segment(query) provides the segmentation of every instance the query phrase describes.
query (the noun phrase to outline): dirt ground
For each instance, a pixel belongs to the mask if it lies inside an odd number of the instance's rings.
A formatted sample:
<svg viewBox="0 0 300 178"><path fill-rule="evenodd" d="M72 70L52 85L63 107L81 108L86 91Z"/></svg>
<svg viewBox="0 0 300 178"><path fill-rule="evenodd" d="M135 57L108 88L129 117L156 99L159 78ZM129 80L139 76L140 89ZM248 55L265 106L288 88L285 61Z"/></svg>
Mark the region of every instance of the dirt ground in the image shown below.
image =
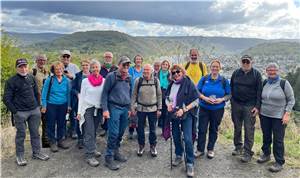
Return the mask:
<svg viewBox="0 0 300 178"><path fill-rule="evenodd" d="M1 177L75 177L185 177L184 164L171 170L170 167L170 142L165 140L158 136L158 142L157 147L158 153L158 157L152 158L149 153L149 148L148 146L142 158L136 155L137 144L137 140L128 140L125 136L121 149L124 154L129 157L128 162L121 164L121 169L117 171L110 171L103 165L104 161L104 156L106 142L104 138L98 136L98 150L102 152L103 155L99 158L101 164L95 168L88 165L84 160L84 150L79 150L76 146L76 140L67 140L71 147L69 150L60 150L56 153L51 153L49 149L42 149L45 153L49 154L50 158L47 162L31 159L31 151L30 142L26 140L26 158L28 162L27 166L23 167L18 167L15 163L15 157L13 156L1 159ZM270 173L266 168L272 163L269 163L262 165L257 164L255 158L249 163L244 164L239 161L239 157L231 157L232 145L226 145L216 144L216 148L215 151L216 155L214 159L210 160L205 157L195 160L195 177L228 177L258 178L262 177L295 178L300 178L300 169L294 169L287 167L279 173Z"/></svg>

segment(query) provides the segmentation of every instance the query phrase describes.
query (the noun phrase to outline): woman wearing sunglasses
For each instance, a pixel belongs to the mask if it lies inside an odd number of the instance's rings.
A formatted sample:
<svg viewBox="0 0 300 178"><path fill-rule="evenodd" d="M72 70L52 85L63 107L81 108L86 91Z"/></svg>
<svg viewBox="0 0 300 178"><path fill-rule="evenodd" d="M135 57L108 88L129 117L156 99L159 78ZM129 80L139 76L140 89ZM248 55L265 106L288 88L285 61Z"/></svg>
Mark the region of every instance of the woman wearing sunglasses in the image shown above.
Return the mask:
<svg viewBox="0 0 300 178"><path fill-rule="evenodd" d="M173 166L179 166L182 162L182 156L184 151L185 156L187 172L187 176L194 176L194 157L193 152L192 129L192 116L197 114L196 106L198 106L198 97L199 95L195 86L193 82L185 75L185 71L182 66L176 64L171 67L172 80L166 92L167 97L166 102L169 118L171 118L172 126L172 133L174 141L176 158L173 163ZM181 134L183 134L184 140L184 144L185 148L183 148L183 142Z"/></svg>

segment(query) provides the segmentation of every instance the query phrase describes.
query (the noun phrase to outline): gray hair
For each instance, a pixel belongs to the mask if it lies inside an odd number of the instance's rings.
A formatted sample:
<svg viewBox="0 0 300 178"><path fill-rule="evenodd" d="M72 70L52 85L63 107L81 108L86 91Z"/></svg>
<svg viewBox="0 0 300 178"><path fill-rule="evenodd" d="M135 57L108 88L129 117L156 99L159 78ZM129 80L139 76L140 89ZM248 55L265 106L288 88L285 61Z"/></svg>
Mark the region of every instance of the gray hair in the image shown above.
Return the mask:
<svg viewBox="0 0 300 178"><path fill-rule="evenodd" d="M92 59L90 63L90 67L91 69L93 65L97 65L100 69L101 65L100 62L98 60L94 59Z"/></svg>
<svg viewBox="0 0 300 178"><path fill-rule="evenodd" d="M35 60L37 60L42 59L47 60L47 58L45 54L38 54L35 56Z"/></svg>
<svg viewBox="0 0 300 178"><path fill-rule="evenodd" d="M278 71L279 69L279 65L277 63L273 62L268 64L267 65L266 69L273 68L277 69Z"/></svg>

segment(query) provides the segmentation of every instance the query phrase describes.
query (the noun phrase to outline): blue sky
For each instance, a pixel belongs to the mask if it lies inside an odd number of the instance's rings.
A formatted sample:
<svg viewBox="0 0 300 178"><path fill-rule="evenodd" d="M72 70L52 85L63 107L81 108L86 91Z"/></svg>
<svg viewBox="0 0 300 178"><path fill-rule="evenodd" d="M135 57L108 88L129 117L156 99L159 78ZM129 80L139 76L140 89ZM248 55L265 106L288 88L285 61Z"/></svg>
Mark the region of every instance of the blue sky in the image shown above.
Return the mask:
<svg viewBox="0 0 300 178"><path fill-rule="evenodd" d="M7 31L39 33L44 32L67 33L72 33L78 31L101 30L114 30L126 33L135 36L212 36L245 37L272 39L283 38L300 39L300 18L300 0L264 0L230 1L218 0L216 1L197 1L189 2L169 1L165 2L155 1L115 2L107 1L103 2L95 1L84 2L74 1L21 1L23 2L2 1L1 18L2 28Z"/></svg>

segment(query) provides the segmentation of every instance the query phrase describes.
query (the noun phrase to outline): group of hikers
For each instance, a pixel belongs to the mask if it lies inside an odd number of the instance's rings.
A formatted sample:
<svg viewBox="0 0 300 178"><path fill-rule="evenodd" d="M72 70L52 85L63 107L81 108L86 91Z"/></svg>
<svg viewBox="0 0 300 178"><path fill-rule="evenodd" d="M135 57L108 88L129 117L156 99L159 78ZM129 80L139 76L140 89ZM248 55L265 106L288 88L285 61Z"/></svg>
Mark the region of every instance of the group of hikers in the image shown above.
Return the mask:
<svg viewBox="0 0 300 178"><path fill-rule="evenodd" d="M68 49L61 52L61 60L53 63L48 71L47 67L47 57L43 54L37 54L35 64L30 70L27 59L22 58L16 60L16 68L17 74L8 79L5 86L3 101L12 114L16 130L16 161L18 165L23 166L27 164L24 155L24 142L27 124L29 129L33 158L46 161L50 157L41 151L41 139L43 147L50 147L51 152L56 152L60 149L68 149L67 136L78 140L77 148L85 150L85 160L89 165L95 167L100 164L96 158L101 156L96 146L98 126L102 126L99 134L108 136L105 155L105 166L112 170L120 169L119 163L127 162L126 156L120 151L123 135L128 127L129 139L133 139L134 131L136 131L138 144L137 155L142 156L145 151L145 127L149 127L149 151L152 157L158 156L156 131L157 125L162 129L161 136L166 139L171 138L175 146L175 158L171 162L171 166L178 167L181 163L185 162L187 176L194 176L194 159L205 155L210 159L215 157L214 147L218 136L218 129L223 117L225 104L230 100L231 104L231 115L234 127L234 145L233 156L241 156L241 161L245 163L250 162L253 155L253 148L256 116L259 115L263 136L262 153L257 162L264 163L270 160L272 143L275 163L269 167L269 171L276 172L282 170L285 162L284 155L284 140L285 130L295 101L292 87L288 81L279 77L279 66L275 63L268 63L266 68L267 79L263 80L260 72L252 67L253 61L252 56L246 55L242 56L240 62L241 67L234 71L230 80L221 75L222 64L219 59L211 59L208 70L197 49L191 49L189 53L189 60L185 65L172 64L167 60L157 61L153 64L143 64L144 58L140 55L136 55L132 61L126 56L120 56L117 66L113 64L113 54L108 51L104 53L104 64L100 64L99 60L82 59L81 64L81 71L75 64L71 63L71 53ZM42 121L42 140L39 134L40 121ZM66 120L70 120L70 127L66 127ZM242 141L242 130L244 124L244 141Z"/></svg>

